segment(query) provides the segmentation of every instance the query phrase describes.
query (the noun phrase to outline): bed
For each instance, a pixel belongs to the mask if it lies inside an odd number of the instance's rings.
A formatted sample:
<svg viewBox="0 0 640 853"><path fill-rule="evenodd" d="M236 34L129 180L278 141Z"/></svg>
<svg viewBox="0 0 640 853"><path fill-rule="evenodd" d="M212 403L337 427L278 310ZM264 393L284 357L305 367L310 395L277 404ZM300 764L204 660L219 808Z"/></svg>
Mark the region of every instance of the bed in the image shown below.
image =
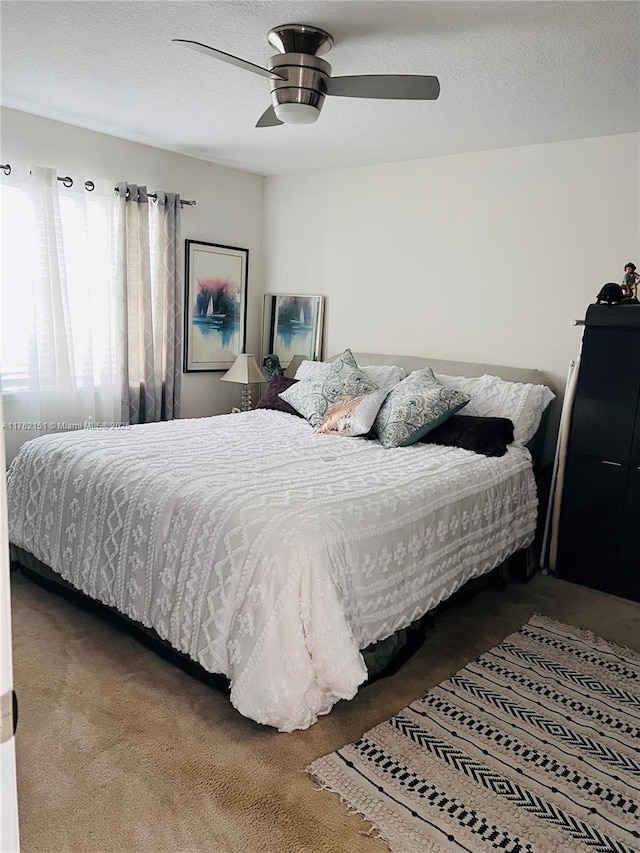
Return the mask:
<svg viewBox="0 0 640 853"><path fill-rule="evenodd" d="M17 559L45 566L63 582L142 625L208 672L228 677L232 704L245 716L283 731L307 728L339 700L352 698L368 676L361 650L388 637L435 608L473 578L484 575L534 540L538 500L532 459L538 456L543 423L528 447L515 443L498 459L456 448L421 443L386 450L378 441L317 434L303 418L259 408L249 412L107 430L91 430L42 436L25 444L11 466L8 481L9 535ZM355 353L358 364L396 364L409 371L431 364L438 376L469 377L491 374L513 382L549 385L540 372L490 366Z"/></svg>

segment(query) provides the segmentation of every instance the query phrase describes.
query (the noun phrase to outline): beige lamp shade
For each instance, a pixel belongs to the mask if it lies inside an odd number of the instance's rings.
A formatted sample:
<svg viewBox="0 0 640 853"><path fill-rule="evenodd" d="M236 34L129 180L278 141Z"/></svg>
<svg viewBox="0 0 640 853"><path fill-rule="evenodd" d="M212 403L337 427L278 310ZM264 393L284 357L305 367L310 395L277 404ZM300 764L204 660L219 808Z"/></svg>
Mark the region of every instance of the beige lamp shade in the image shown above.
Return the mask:
<svg viewBox="0 0 640 853"><path fill-rule="evenodd" d="M227 381L245 384L267 382L266 378L256 363L255 358L253 354L239 354L231 368L221 377L221 381Z"/></svg>

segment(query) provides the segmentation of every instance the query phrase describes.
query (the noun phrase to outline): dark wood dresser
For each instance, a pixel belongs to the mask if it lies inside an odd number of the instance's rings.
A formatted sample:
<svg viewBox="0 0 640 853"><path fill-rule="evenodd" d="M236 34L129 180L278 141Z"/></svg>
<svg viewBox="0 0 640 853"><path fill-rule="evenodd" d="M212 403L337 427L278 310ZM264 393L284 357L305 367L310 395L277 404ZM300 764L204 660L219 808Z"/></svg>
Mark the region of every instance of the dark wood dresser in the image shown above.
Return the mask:
<svg viewBox="0 0 640 853"><path fill-rule="evenodd" d="M556 571L564 579L634 600L640 600L640 305L611 306L591 305L587 310L580 365L570 429L564 489L561 510Z"/></svg>

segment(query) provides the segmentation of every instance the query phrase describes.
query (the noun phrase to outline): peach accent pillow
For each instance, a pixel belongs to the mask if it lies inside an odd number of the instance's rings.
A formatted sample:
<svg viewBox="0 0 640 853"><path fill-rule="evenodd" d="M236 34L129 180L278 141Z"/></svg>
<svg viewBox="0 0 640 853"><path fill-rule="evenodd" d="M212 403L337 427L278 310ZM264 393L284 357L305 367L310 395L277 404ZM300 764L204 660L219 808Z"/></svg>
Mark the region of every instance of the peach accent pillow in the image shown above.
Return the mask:
<svg viewBox="0 0 640 853"><path fill-rule="evenodd" d="M363 435L369 432L382 405L388 393L384 390L378 390L363 395L353 396L342 395L337 397L329 407L321 423L316 429L316 433L341 435L351 437Z"/></svg>

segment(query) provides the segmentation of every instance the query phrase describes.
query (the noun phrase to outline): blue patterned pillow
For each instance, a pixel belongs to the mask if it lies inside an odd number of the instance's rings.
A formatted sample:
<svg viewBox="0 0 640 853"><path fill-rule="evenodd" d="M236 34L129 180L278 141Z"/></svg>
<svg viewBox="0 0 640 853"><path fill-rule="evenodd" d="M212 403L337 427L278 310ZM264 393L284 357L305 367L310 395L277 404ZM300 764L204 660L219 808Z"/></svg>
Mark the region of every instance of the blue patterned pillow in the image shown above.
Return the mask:
<svg viewBox="0 0 640 853"><path fill-rule="evenodd" d="M339 395L358 396L379 390L368 378L358 366L349 348L332 363L330 369L321 377L316 380L301 380L278 395L316 427L323 421L329 407Z"/></svg>
<svg viewBox="0 0 640 853"><path fill-rule="evenodd" d="M373 432L384 447L389 448L408 446L418 441L427 433L438 426L469 402L470 397L459 391L441 386L435 378L431 368L411 372L408 377L397 384L388 395L377 416L373 426Z"/></svg>

